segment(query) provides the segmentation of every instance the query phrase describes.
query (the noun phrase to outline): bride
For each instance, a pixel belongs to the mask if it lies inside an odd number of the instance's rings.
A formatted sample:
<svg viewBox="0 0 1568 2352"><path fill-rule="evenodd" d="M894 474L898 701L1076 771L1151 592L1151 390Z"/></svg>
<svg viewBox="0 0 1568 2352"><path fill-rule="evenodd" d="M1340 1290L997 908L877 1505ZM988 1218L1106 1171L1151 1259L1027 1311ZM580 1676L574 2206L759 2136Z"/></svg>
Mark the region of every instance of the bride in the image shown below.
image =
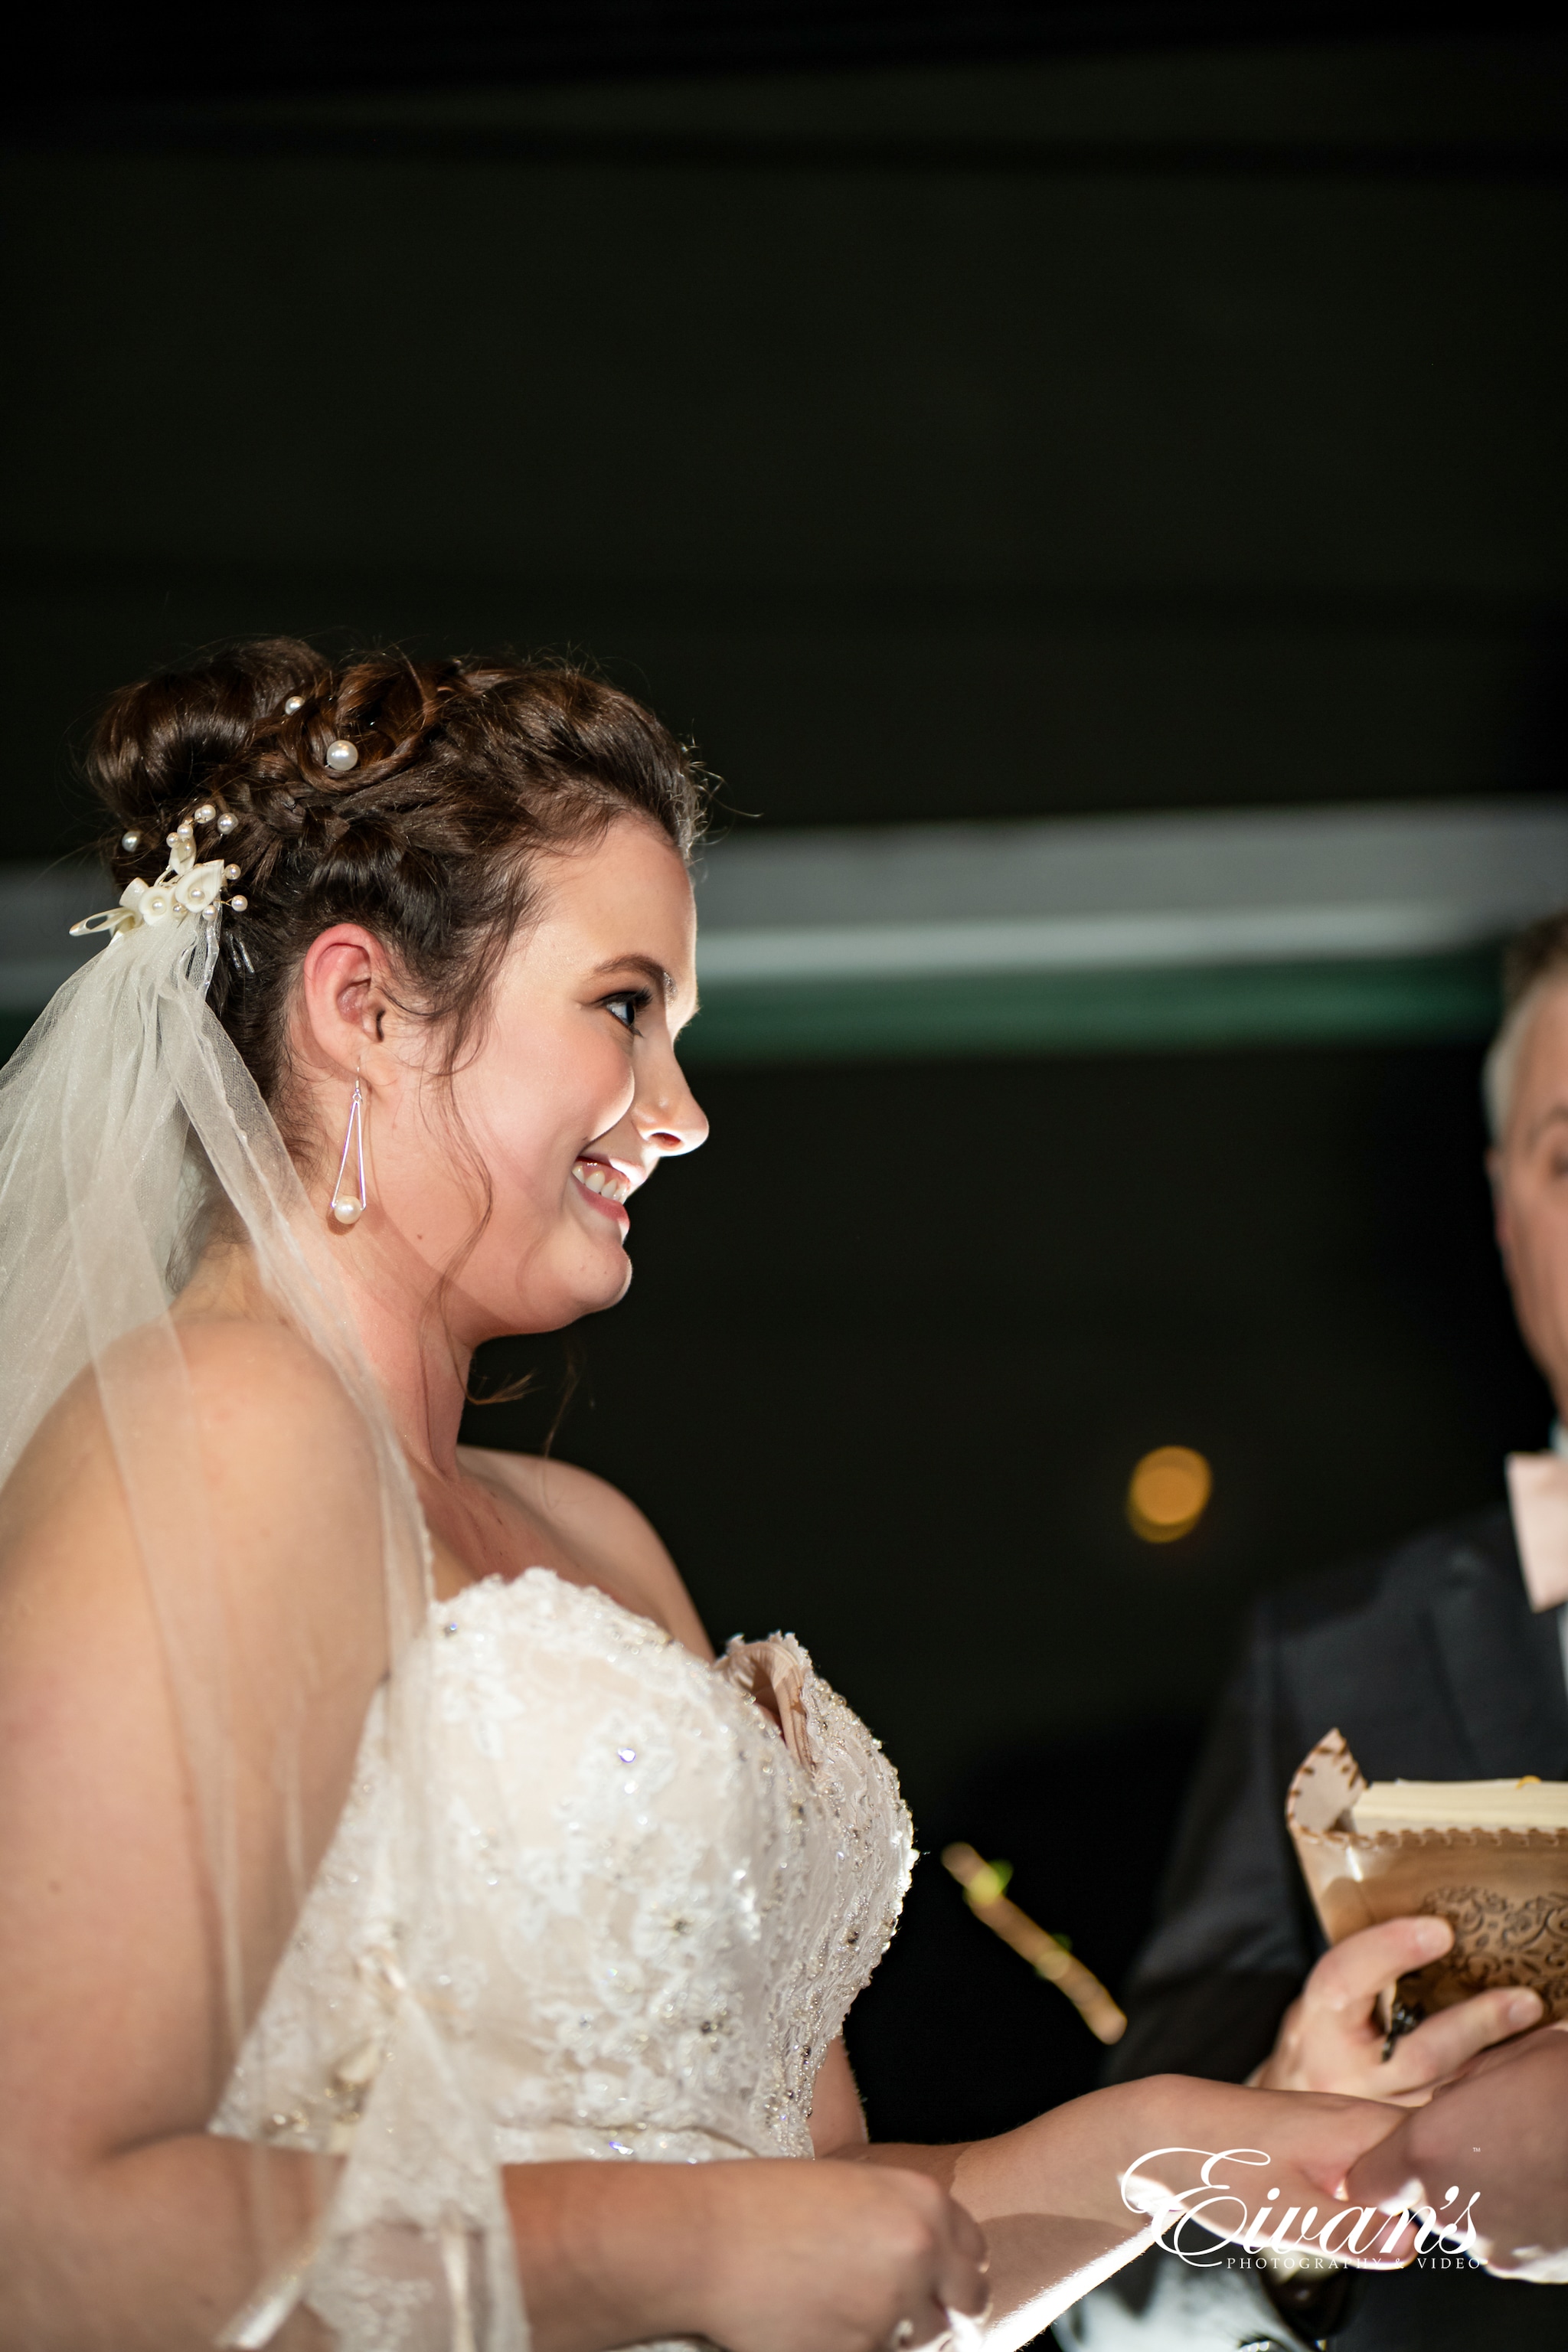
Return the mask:
<svg viewBox="0 0 1568 2352"><path fill-rule="evenodd" d="M359 2352L584 2352L700 2336L736 2352L872 2352L975 2332L1005 2352L1149 2241L1121 2185L1131 2165L1179 2191L1207 2151L1254 2150L1247 2201L1332 2214L1348 2166L1400 2118L1396 2107L1163 2079L1083 2098L995 2140L943 2149L869 2145L839 2030L895 1927L912 1851L892 1769L792 1636L711 1650L668 1554L629 1501L577 1469L458 1445L469 1358L491 1336L556 1328L623 1296L631 1196L708 1131L675 1055L696 1003L690 853L700 797L683 751L631 700L566 667L367 656L336 667L302 643L266 640L124 690L109 706L91 754L121 898L93 923L108 942L58 997L0 1081L0 2342L33 2352L331 2345Z"/></svg>

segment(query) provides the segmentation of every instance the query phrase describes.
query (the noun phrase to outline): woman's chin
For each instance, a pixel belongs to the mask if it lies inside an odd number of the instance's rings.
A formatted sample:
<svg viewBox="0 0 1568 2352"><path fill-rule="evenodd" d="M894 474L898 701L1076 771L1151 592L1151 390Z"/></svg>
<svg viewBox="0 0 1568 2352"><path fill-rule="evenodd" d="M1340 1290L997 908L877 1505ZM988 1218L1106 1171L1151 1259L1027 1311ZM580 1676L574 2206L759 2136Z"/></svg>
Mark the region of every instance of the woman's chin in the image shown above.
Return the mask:
<svg viewBox="0 0 1568 2352"><path fill-rule="evenodd" d="M493 1338L560 1330L585 1317L614 1307L625 1296L632 1281L632 1264L616 1237L586 1252L579 1247L551 1263L533 1253L506 1270L503 1279L487 1280L486 1276L500 1276L503 1269L493 1261L466 1268L459 1286L465 1311L459 1318L468 1345L478 1346Z"/></svg>
<svg viewBox="0 0 1568 2352"><path fill-rule="evenodd" d="M619 1303L626 1294L633 1279L633 1265L629 1257L621 1250L618 1266L608 1270L603 1294L581 1311L587 1313L603 1311Z"/></svg>
<svg viewBox="0 0 1568 2352"><path fill-rule="evenodd" d="M579 1263L561 1285L557 1307L550 1328L560 1328L581 1318L614 1307L625 1296L632 1281L633 1264L616 1240L609 1250L596 1249L588 1263Z"/></svg>

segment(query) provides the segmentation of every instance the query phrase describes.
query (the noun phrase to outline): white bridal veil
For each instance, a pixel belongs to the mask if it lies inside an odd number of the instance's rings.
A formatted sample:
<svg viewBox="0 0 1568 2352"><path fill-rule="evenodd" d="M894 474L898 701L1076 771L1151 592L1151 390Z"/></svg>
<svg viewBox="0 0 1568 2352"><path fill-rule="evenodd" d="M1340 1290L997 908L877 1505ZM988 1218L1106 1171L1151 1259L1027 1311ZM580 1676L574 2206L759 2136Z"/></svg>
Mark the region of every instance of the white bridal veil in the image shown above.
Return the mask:
<svg viewBox="0 0 1568 2352"><path fill-rule="evenodd" d="M109 941L58 992L0 1076L0 1474L6 1478L49 1412L80 1376L95 1379L157 1623L199 1825L209 1902L214 1989L231 2063L266 1987L245 1982L237 1925L237 1781L231 1696L247 1662L235 1652L223 1529L205 1487L190 1375L171 1308L214 1215L228 1203L276 1308L331 1369L363 1420L375 1464L387 1634L384 1732L395 1832L384 1852L386 1940L376 1959L383 2031L373 2045L349 2054L332 2046L328 2015L306 2021L320 2040L310 2062L335 2121L308 2143L320 2150L321 2220L309 2243L280 2243L268 2216L268 2155L258 2145L250 2169L258 2273L253 2293L217 2339L232 2346L265 2346L302 2299L329 2324L347 2352L523 2352L527 2339L500 2179L442 2019L401 1969L397 1931L440 1902L439 1824L426 1818L421 1653L430 1601L427 1539L409 1473L339 1287L329 1243L258 1090L205 1001L224 924L216 875L181 847L155 887L132 883L121 908L91 921ZM298 1719L269 1759L277 1805L289 1808Z"/></svg>

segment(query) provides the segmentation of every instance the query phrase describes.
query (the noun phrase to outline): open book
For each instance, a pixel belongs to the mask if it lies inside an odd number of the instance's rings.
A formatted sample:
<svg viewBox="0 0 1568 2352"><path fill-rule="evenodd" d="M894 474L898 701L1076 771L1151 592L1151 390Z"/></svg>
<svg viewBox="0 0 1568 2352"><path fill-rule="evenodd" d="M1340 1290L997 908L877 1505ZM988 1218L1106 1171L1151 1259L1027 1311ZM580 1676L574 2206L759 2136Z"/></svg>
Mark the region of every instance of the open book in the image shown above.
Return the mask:
<svg viewBox="0 0 1568 2352"><path fill-rule="evenodd" d="M1450 1953L1392 1987L1387 2013L1404 2023L1493 1986L1520 1984L1540 1992L1551 2018L1568 2018L1568 1784L1527 1777L1513 1780L1367 1782L1337 1729L1318 1744L1297 1771L1287 1800L1287 1824L1325 1935L1331 1944L1365 1927L1402 1915L1436 1914L1447 1917L1456 1934Z"/></svg>

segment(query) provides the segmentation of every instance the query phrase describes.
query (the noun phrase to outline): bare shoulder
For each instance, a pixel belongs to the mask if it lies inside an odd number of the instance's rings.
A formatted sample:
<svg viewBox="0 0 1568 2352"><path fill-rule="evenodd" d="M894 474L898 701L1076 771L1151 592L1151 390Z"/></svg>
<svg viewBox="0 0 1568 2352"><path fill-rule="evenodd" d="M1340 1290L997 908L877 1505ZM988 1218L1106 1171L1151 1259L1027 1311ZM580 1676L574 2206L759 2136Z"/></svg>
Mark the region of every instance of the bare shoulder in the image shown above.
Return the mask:
<svg viewBox="0 0 1568 2352"><path fill-rule="evenodd" d="M595 1582L664 1627L703 1659L712 1657L712 1647L671 1555L644 1513L613 1485L595 1474L554 1458L467 1447L459 1450L459 1462L470 1474L510 1492L529 1514L556 1534L565 1550Z"/></svg>
<svg viewBox="0 0 1568 2352"><path fill-rule="evenodd" d="M217 1557L238 1632L254 1639L274 1617L339 1637L349 1632L343 1616L370 1613L365 1640L379 1645L379 1532L374 1454L363 1420L329 1366L303 1340L281 1325L217 1318L131 1333L106 1359L102 1383L89 1370L76 1381L47 1415L0 1496L0 1591L30 1587L79 1605L92 1587L96 1606L139 1608L140 1581L126 1568L151 1539L166 1601L177 1601L182 1576L207 1574L206 1560ZM168 1542L145 1527L135 1539L125 1465L148 1467L147 1488L169 1503Z"/></svg>
<svg viewBox="0 0 1568 2352"><path fill-rule="evenodd" d="M230 1488L263 1489L308 1509L313 1502L363 1502L374 1475L373 1446L363 1418L331 1368L310 1344L283 1326L230 1318L179 1326L179 1339L212 1473Z"/></svg>

